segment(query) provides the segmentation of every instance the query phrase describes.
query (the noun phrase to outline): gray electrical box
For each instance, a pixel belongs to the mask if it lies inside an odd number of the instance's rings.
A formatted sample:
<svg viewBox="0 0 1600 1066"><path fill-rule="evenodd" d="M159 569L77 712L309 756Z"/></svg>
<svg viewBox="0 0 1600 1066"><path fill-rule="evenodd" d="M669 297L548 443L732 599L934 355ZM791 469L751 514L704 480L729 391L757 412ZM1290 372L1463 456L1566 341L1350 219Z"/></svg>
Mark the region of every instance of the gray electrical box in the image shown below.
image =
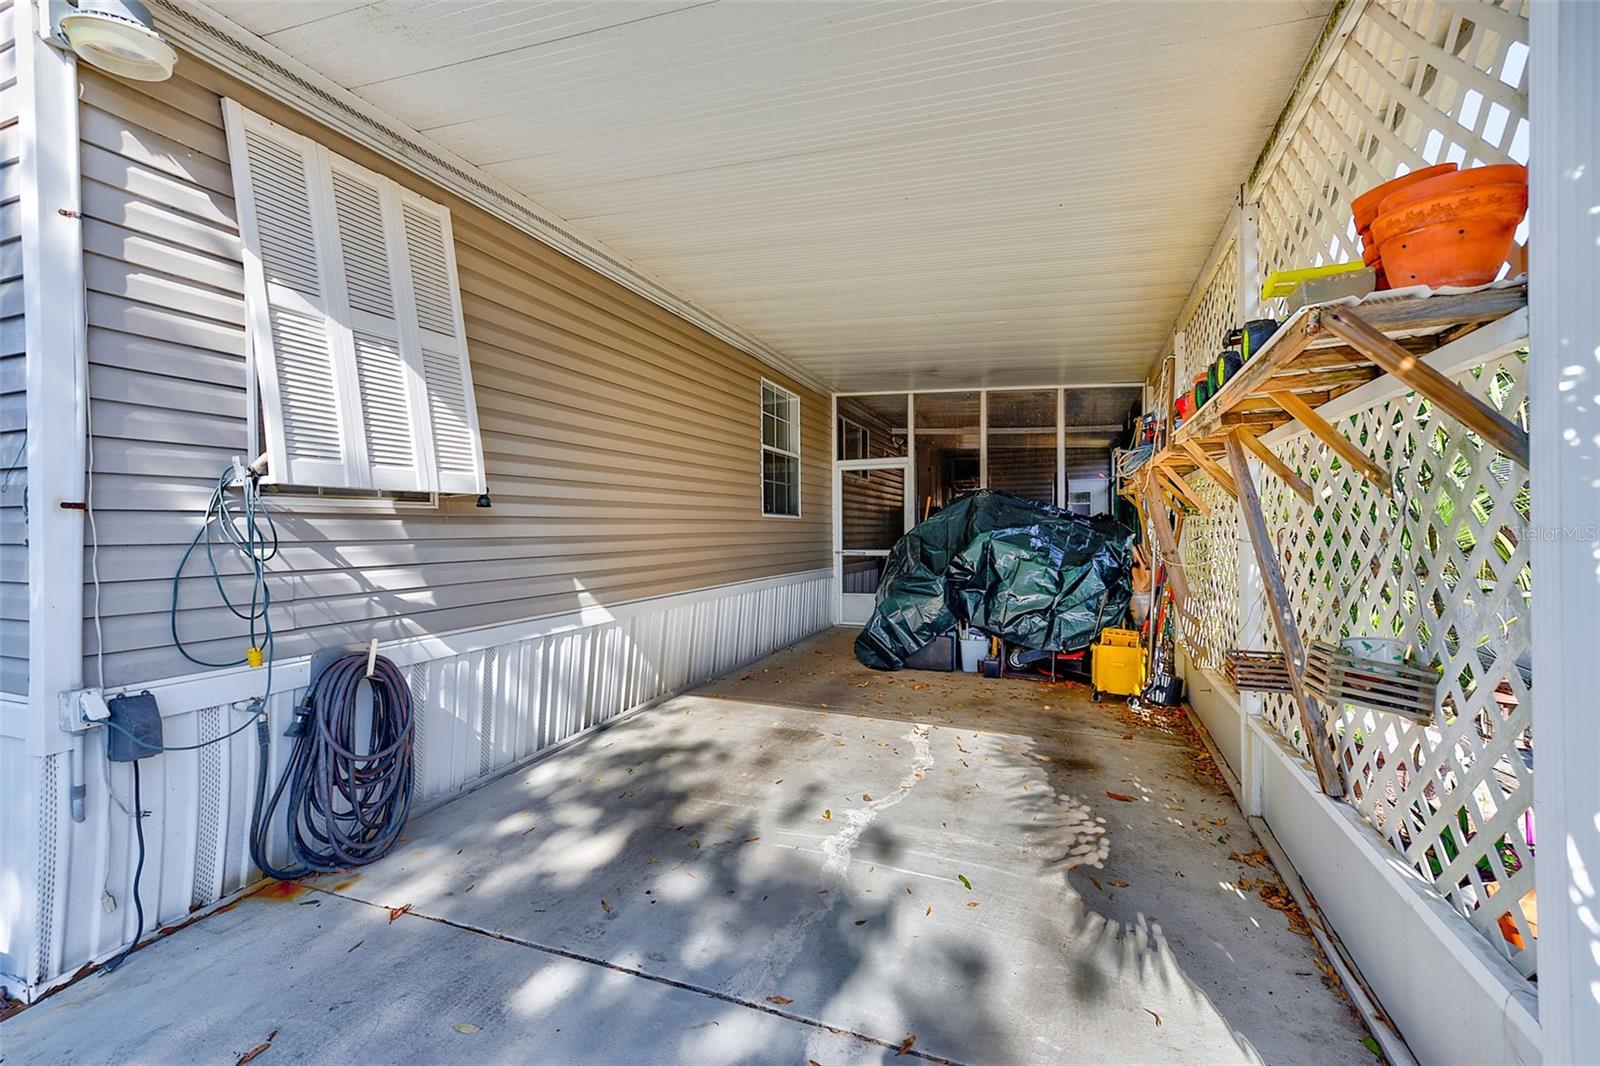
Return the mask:
<svg viewBox="0 0 1600 1066"><path fill-rule="evenodd" d="M163 749L162 724L157 700L149 691L115 696L106 701L110 714L107 720L107 759L116 762L130 762L160 754Z"/></svg>

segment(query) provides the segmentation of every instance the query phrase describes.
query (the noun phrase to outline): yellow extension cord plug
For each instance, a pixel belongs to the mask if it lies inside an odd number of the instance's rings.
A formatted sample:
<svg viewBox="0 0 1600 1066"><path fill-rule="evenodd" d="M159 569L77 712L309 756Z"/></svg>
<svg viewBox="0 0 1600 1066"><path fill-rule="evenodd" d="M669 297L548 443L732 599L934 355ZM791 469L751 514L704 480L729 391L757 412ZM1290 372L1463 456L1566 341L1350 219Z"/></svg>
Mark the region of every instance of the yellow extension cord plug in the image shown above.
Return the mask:
<svg viewBox="0 0 1600 1066"><path fill-rule="evenodd" d="M258 668L262 666L264 662L263 650L259 647L252 646L247 651L246 660L249 667L254 668Z"/></svg>

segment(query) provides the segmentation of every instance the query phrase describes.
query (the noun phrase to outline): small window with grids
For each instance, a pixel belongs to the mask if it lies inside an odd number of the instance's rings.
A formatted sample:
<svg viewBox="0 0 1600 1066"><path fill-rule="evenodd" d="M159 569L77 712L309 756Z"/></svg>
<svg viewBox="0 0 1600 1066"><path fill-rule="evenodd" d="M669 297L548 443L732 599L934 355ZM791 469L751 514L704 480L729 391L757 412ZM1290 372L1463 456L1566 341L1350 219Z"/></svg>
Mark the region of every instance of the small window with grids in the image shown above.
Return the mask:
<svg viewBox="0 0 1600 1066"><path fill-rule="evenodd" d="M871 441L869 429L841 415L837 429L839 446L839 458L845 461L871 459ZM870 480L871 472L867 470L850 470L847 474L860 480Z"/></svg>
<svg viewBox="0 0 1600 1066"><path fill-rule="evenodd" d="M762 515L797 518L800 514L800 488L799 397L794 393L763 379L761 383L761 453Z"/></svg>

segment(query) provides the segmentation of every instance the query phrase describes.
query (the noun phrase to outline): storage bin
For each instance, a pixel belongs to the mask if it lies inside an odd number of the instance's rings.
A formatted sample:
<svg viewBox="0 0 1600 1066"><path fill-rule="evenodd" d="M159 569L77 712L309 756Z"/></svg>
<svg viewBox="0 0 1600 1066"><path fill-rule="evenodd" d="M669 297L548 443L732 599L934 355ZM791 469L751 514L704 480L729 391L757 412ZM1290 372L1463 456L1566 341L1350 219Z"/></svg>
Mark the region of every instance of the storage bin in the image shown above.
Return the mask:
<svg viewBox="0 0 1600 1066"><path fill-rule="evenodd" d="M933 640L906 658L904 664L906 668L947 672L956 670L959 662L956 632L952 630Z"/></svg>
<svg viewBox="0 0 1600 1066"><path fill-rule="evenodd" d="M972 673L979 672L979 662L987 656L990 642L987 636L980 634L959 638L961 671Z"/></svg>
<svg viewBox="0 0 1600 1066"><path fill-rule="evenodd" d="M1091 675L1093 696L1097 701L1102 693L1124 696L1136 695L1142 687L1144 655L1139 645L1138 631L1126 629L1107 629L1102 631L1100 641L1092 648Z"/></svg>

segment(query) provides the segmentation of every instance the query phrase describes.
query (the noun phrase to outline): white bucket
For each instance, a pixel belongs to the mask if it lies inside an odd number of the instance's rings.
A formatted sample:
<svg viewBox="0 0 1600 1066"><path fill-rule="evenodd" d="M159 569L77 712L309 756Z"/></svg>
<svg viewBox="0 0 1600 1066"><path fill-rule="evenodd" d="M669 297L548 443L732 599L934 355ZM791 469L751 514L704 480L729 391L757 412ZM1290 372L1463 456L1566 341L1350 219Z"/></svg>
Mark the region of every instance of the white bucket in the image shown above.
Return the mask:
<svg viewBox="0 0 1600 1066"><path fill-rule="evenodd" d="M980 661L987 656L990 642L988 637L979 635L963 637L959 640L960 647L961 669L965 672L978 672Z"/></svg>
<svg viewBox="0 0 1600 1066"><path fill-rule="evenodd" d="M1373 637L1353 637L1341 639L1342 649L1358 657L1389 664L1399 664L1403 662L1407 641L1397 638Z"/></svg>

